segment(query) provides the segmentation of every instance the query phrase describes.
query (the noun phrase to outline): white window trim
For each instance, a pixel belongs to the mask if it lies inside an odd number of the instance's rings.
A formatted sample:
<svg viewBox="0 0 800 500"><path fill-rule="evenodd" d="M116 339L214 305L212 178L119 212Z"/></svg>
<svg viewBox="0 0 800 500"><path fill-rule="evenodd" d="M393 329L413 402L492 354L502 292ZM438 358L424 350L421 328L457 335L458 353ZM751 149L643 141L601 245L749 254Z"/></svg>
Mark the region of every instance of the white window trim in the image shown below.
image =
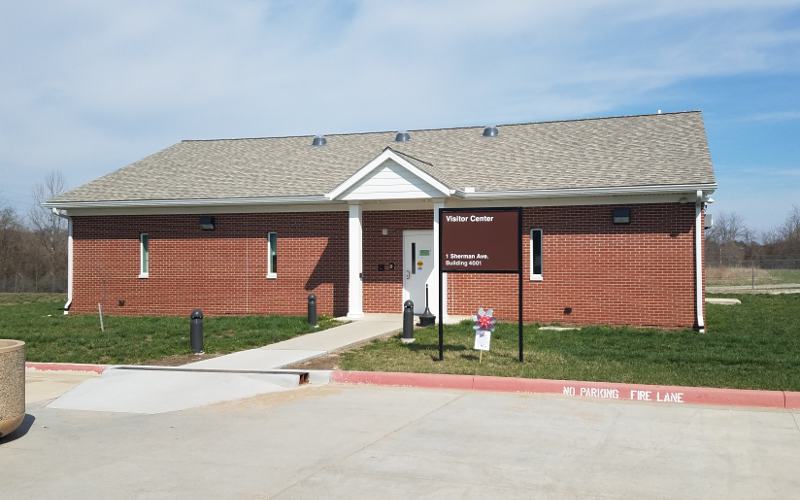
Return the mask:
<svg viewBox="0 0 800 500"><path fill-rule="evenodd" d="M149 265L150 261L149 256L149 237L148 233L140 233L139 238L139 256L140 272L137 278L149 278ZM148 242L147 253L148 270L144 270L144 256L145 258L144 238L147 238Z"/></svg>
<svg viewBox="0 0 800 500"><path fill-rule="evenodd" d="M529 263L530 281L543 281L543 230L539 228L531 228L529 235ZM534 232L539 232L540 236L540 240L542 248L542 262L541 269L542 273L536 274L533 272L534 266L534 259L533 236L532 238Z"/></svg>
<svg viewBox="0 0 800 500"><path fill-rule="evenodd" d="M269 279L277 279L277 271L272 269L272 244L271 242L273 233L275 236L276 242L277 244L278 233L273 231L267 233L267 273L266 277Z"/></svg>

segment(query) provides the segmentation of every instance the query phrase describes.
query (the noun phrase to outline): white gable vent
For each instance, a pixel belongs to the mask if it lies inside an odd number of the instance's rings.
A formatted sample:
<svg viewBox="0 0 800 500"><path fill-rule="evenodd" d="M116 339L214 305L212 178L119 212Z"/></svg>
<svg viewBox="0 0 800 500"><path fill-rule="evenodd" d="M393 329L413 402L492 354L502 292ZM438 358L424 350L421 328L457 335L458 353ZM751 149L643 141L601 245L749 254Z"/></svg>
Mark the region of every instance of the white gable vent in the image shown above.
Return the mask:
<svg viewBox="0 0 800 500"><path fill-rule="evenodd" d="M483 137L496 137L499 133L498 129L495 125L491 125L484 128L483 133L482 132Z"/></svg>
<svg viewBox="0 0 800 500"><path fill-rule="evenodd" d="M312 142L312 146L318 147L323 146L327 144L327 141L325 137L321 135L318 135L313 138Z"/></svg>

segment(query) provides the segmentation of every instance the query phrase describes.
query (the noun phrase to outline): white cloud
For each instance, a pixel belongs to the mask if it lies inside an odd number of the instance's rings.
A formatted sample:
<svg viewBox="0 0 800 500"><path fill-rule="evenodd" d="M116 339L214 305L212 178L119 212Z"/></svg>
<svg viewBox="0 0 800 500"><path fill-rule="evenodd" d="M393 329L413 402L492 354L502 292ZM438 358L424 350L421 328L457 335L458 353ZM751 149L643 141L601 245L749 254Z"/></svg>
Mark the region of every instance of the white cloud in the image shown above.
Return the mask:
<svg viewBox="0 0 800 500"><path fill-rule="evenodd" d="M81 2L7 2L0 25L0 44L14 49L2 52L0 64L0 173L19 185L31 184L49 169L62 168L72 184L80 183L186 137L249 136L474 124L596 115L625 106L644 106L643 111L655 111L654 95L670 85L703 77L782 70L798 65L798 29L779 25L788 2L713 1L525 2L514 1L378 2L301 2L296 4L241 0L214 4L184 1L141 4L86 0Z"/></svg>

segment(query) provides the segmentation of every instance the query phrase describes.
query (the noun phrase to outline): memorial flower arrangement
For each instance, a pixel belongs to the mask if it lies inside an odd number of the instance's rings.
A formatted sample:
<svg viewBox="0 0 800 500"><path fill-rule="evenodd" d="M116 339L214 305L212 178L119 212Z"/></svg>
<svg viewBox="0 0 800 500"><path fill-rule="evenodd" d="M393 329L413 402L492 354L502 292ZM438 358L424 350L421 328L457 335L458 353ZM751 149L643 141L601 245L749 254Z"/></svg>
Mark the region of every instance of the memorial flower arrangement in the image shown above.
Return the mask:
<svg viewBox="0 0 800 500"><path fill-rule="evenodd" d="M482 362L482 355L483 351L488 351L490 348L491 335L496 325L496 321L493 315L493 309L491 308L485 310L481 307L473 318L475 323L473 327L475 331L475 338L474 349L479 350L480 352L479 362Z"/></svg>
<svg viewBox="0 0 800 500"><path fill-rule="evenodd" d="M478 330L483 330L493 332L494 328L495 328L496 320L493 315L493 309L484 310L483 308L479 308L477 314L473 316L473 320L475 324L473 328L477 331Z"/></svg>

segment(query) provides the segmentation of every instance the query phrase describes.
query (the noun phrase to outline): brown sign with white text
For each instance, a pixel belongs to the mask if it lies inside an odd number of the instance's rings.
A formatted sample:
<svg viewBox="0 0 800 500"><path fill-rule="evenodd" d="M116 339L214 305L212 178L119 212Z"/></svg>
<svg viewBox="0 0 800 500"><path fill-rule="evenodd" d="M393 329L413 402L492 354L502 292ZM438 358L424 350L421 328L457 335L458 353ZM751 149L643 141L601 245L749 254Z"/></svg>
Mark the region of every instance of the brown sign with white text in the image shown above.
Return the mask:
<svg viewBox="0 0 800 500"><path fill-rule="evenodd" d="M443 210L441 214L442 256L442 272L517 272L521 271L519 250L520 240L519 211L515 210L489 210L449 211Z"/></svg>

